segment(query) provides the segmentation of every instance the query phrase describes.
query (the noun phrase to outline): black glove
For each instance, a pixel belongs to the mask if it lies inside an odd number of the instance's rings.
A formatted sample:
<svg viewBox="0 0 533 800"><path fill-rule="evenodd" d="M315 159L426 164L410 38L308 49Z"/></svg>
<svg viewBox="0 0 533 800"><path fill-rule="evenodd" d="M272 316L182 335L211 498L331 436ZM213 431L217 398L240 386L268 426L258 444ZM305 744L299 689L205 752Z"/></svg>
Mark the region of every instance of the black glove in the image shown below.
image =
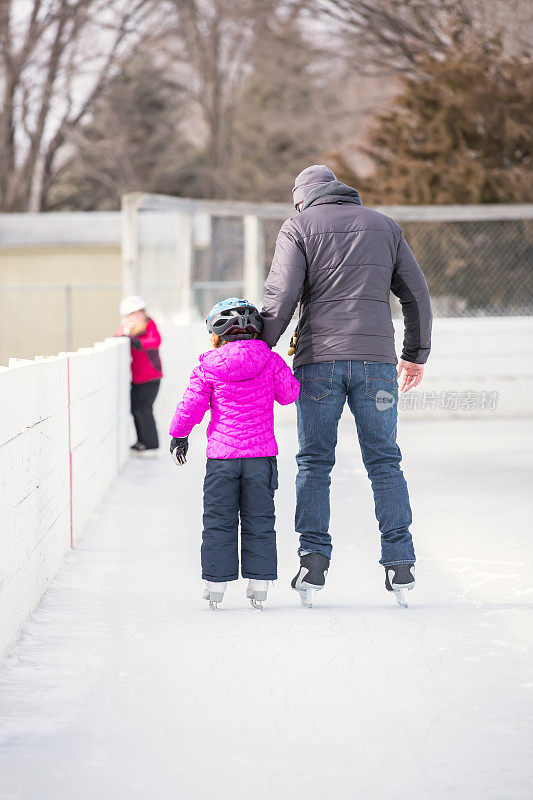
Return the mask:
<svg viewBox="0 0 533 800"><path fill-rule="evenodd" d="M186 455L188 451L188 437L180 438L175 437L171 439L170 446L170 453L175 464L182 467L186 462Z"/></svg>
<svg viewBox="0 0 533 800"><path fill-rule="evenodd" d="M142 350L142 344L139 338L131 336L130 337L130 342L132 347L138 350Z"/></svg>

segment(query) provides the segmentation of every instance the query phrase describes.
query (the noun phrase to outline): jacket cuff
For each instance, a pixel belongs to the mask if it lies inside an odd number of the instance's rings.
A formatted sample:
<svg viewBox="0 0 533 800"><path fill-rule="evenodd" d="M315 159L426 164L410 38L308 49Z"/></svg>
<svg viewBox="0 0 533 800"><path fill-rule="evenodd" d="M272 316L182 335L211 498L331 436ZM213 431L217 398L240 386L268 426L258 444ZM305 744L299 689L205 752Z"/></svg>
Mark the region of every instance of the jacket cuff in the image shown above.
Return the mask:
<svg viewBox="0 0 533 800"><path fill-rule="evenodd" d="M429 357L429 351L420 351L415 357L411 354L407 354L403 351L400 357L402 361L403 360L411 363L415 363L420 365L424 365L427 361Z"/></svg>
<svg viewBox="0 0 533 800"><path fill-rule="evenodd" d="M175 424L170 427L169 431L169 435L173 438L187 438L190 434L194 426L188 427L190 426Z"/></svg>

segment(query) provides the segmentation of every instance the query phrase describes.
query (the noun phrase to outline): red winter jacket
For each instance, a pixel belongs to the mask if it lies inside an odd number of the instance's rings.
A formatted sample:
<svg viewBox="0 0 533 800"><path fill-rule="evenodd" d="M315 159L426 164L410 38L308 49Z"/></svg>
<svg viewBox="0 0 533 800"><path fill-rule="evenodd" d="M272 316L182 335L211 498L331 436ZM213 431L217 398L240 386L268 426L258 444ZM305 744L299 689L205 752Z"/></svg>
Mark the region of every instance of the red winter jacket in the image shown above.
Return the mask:
<svg viewBox="0 0 533 800"><path fill-rule="evenodd" d="M131 344L131 360L132 384L140 384L154 380L161 379L163 374L161 362L159 354L159 347L161 343L161 337L154 321L149 319L145 332L137 337L130 336ZM123 326L120 326L116 334L118 336L128 335L125 331Z"/></svg>

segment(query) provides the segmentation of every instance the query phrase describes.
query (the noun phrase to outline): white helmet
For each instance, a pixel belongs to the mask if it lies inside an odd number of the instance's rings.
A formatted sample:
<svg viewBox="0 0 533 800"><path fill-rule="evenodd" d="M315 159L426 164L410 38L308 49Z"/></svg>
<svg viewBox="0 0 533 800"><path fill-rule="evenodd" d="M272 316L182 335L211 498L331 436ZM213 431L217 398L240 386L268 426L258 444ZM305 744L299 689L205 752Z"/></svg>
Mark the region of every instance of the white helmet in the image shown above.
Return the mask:
<svg viewBox="0 0 533 800"><path fill-rule="evenodd" d="M144 299L139 295L132 295L123 299L120 304L119 309L120 316L123 317L135 312L146 308L146 303Z"/></svg>

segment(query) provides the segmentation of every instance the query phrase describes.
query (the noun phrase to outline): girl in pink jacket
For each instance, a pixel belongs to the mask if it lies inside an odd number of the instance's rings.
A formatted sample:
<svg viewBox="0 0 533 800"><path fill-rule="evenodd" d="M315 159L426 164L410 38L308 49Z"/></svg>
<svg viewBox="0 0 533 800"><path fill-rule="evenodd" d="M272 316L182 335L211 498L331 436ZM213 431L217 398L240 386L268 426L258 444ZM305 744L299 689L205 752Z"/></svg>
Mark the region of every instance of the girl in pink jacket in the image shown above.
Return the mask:
<svg viewBox="0 0 533 800"><path fill-rule="evenodd" d="M268 581L277 579L277 565L274 504L274 492L278 485L276 457L278 450L274 434L274 400L285 406L298 398L300 385L283 359L257 337L262 329L262 318L253 304L238 298L230 298L214 306L206 321L214 349L200 356L200 362L193 372L188 386L176 410L170 428L172 457L176 464L184 465L188 448L188 436L194 425L200 423L209 408L211 413L207 434L207 469L204 484L204 522L201 553L202 575L206 582L204 597L214 609L222 600L228 581L237 580L239 571L238 540L239 515L241 532L241 573L250 580L246 593L254 606L260 608L266 598Z"/></svg>

